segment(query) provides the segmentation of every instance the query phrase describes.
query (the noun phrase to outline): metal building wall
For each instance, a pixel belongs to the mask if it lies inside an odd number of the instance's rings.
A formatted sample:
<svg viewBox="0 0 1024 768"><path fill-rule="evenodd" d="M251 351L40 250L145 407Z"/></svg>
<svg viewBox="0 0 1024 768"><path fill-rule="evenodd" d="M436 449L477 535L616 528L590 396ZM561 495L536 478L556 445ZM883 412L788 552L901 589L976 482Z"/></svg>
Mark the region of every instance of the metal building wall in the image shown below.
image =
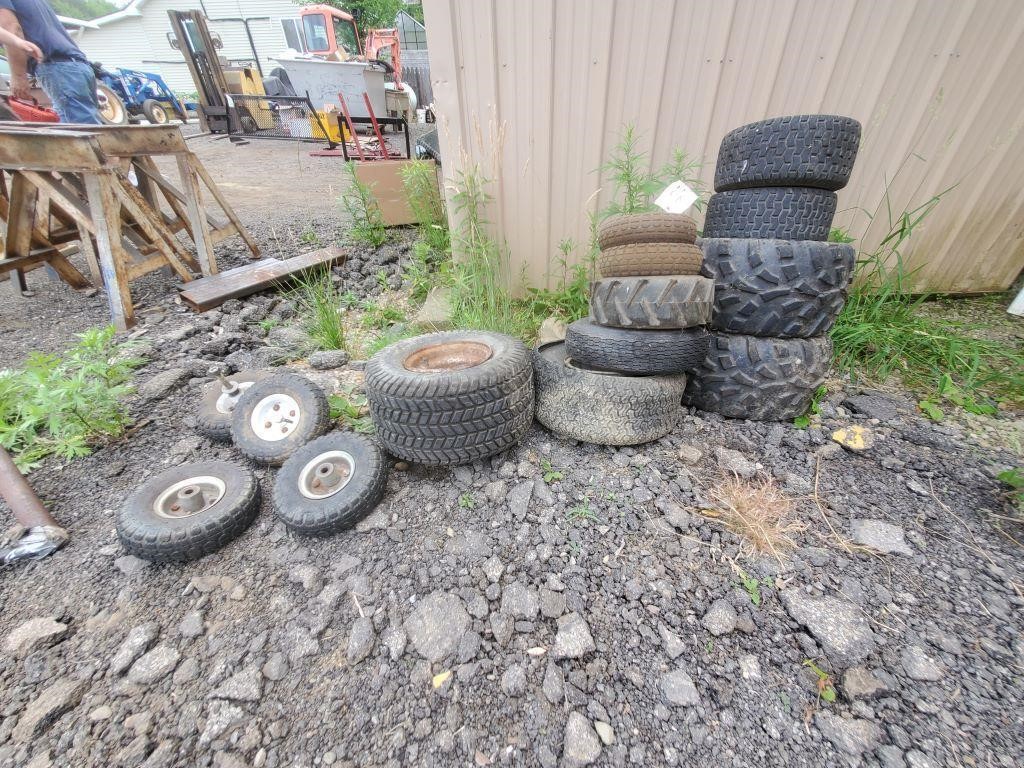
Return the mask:
<svg viewBox="0 0 1024 768"><path fill-rule="evenodd" d="M635 123L655 165L661 165L676 146L705 159L704 178L710 187L718 144L728 129L765 117L806 112L842 113L858 118L865 130L852 182L841 194L837 223L871 246L888 230L883 195L888 183L891 208L899 213L954 185L913 239L907 254L920 289L966 292L1006 289L1024 266L1024 3L1020 0L496 0L425 0L433 90L449 187L465 163L480 162L494 180L492 214L496 234L507 242L517 274L522 264L532 284L546 283L562 238L588 242L587 212L606 206L610 190L597 170L626 122Z"/></svg>

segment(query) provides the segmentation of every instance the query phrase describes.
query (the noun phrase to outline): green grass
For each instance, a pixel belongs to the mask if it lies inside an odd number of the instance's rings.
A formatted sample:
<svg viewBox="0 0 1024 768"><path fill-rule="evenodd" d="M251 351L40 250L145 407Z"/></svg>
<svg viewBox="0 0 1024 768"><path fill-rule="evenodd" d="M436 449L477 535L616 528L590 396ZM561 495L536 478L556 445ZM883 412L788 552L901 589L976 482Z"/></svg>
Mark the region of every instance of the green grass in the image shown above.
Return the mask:
<svg viewBox="0 0 1024 768"><path fill-rule="evenodd" d="M27 471L35 467L46 457L55 454L67 460L86 455L102 440L120 436L130 422L124 400L132 390L133 371L144 362L130 356L131 346L116 343L114 327L92 329L77 335L78 343L60 355L33 353L22 370L0 370L0 444L11 453L20 470Z"/></svg>
<svg viewBox="0 0 1024 768"><path fill-rule="evenodd" d="M583 524L596 522L598 519L597 513L591 508L589 499L585 499L582 503L567 510L565 514L567 520L574 524L578 523Z"/></svg>
<svg viewBox="0 0 1024 768"><path fill-rule="evenodd" d="M1011 502L1020 513L1024 514L1024 467L1016 467L999 473L997 477L1000 481L1009 488L1008 495Z"/></svg>
<svg viewBox="0 0 1024 768"><path fill-rule="evenodd" d="M296 285L288 293L288 298L295 304L301 326L316 346L324 350L346 350L345 330L341 310L341 295L333 281L330 268L325 267L307 272L296 281Z"/></svg>
<svg viewBox="0 0 1024 768"><path fill-rule="evenodd" d="M417 160L406 164L402 171L403 186L411 209L419 230L419 241L426 244L433 252L444 253L450 250L450 236L442 198L438 184L435 163L421 160Z"/></svg>
<svg viewBox="0 0 1024 768"><path fill-rule="evenodd" d="M368 414L368 403L365 396L357 394L352 391L347 391L343 394L332 394L327 396L332 420L342 420L344 424L354 431L363 434L369 434L373 432L374 428L372 420Z"/></svg>
<svg viewBox="0 0 1024 768"><path fill-rule="evenodd" d="M363 327L372 329L385 330L395 324L405 322L406 318L405 314L398 308L385 306L375 302L368 301L363 304L364 313L361 320Z"/></svg>
<svg viewBox="0 0 1024 768"><path fill-rule="evenodd" d="M403 280L409 285L410 299L420 302L425 300L433 286L447 284L450 280L451 266L450 249L436 250L426 241L419 240L412 245L409 256L403 263Z"/></svg>
<svg viewBox="0 0 1024 768"><path fill-rule="evenodd" d="M374 248L378 248L390 239L383 220L383 216L370 186L360 181L355 174L356 163L344 163L345 171L349 176L348 187L341 197L340 202L351 221L349 233L353 240L364 243Z"/></svg>
<svg viewBox="0 0 1024 768"><path fill-rule="evenodd" d="M933 417L941 418L940 400L977 412L991 412L994 402L1024 403L1024 352L1019 346L984 338L985 328L930 315L920 311L929 294L912 294L914 273L905 267L903 252L908 242L949 190L942 192L917 207L894 215L888 203L888 189L879 210L887 215L888 231L875 252L859 254L855 280L846 304L831 333L835 348L836 365L855 381L881 382L897 376L908 388L922 396L923 410Z"/></svg>

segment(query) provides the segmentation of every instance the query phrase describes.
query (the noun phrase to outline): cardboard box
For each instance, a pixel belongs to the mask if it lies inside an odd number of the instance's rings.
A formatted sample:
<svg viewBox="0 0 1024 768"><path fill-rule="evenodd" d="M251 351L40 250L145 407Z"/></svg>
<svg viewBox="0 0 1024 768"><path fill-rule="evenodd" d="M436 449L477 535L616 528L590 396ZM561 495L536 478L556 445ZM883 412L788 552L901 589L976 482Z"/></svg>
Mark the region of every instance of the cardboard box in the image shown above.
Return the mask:
<svg viewBox="0 0 1024 768"><path fill-rule="evenodd" d="M362 162L356 161L355 177L370 187L376 199L386 225L392 226L416 223L406 196L401 173L403 168L413 161L403 160L386 160ZM431 160L432 165L437 165Z"/></svg>

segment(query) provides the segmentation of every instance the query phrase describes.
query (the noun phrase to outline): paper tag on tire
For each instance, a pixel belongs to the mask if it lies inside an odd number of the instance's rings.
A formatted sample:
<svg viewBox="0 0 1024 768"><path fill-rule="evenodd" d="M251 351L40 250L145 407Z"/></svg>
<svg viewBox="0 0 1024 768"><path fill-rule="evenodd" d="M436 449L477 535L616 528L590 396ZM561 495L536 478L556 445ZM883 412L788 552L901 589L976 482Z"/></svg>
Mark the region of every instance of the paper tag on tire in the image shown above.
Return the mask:
<svg viewBox="0 0 1024 768"><path fill-rule="evenodd" d="M667 213L682 214L697 201L698 195L683 181L677 180L664 189L655 201L656 205Z"/></svg>

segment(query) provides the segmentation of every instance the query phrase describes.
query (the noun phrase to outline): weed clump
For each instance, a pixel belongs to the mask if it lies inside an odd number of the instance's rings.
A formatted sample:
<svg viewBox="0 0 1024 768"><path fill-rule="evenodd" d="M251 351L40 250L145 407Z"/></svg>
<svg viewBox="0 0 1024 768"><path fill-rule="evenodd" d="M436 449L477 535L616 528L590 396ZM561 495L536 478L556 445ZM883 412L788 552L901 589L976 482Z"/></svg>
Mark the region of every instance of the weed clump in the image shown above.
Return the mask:
<svg viewBox="0 0 1024 768"><path fill-rule="evenodd" d="M324 267L306 273L298 279L296 286L289 293L289 297L295 305L303 329L317 347L324 350L346 350L345 328L341 313L343 298L333 281L330 268Z"/></svg>
<svg viewBox="0 0 1024 768"><path fill-rule="evenodd" d="M795 535L806 529L806 525L795 517L795 501L783 492L770 477L764 476L749 481L730 473L709 491L709 496L719 507L714 510L704 510L704 514L722 523L727 529L741 537L750 548L758 552L772 555L781 560L785 553L797 546Z"/></svg>
<svg viewBox="0 0 1024 768"><path fill-rule="evenodd" d="M364 243L374 248L378 248L389 240L389 235L385 226L382 213L370 186L359 180L356 175L355 163L345 163L345 171L349 177L349 186L340 199L341 205L352 222L349 231L350 235L355 241Z"/></svg>

